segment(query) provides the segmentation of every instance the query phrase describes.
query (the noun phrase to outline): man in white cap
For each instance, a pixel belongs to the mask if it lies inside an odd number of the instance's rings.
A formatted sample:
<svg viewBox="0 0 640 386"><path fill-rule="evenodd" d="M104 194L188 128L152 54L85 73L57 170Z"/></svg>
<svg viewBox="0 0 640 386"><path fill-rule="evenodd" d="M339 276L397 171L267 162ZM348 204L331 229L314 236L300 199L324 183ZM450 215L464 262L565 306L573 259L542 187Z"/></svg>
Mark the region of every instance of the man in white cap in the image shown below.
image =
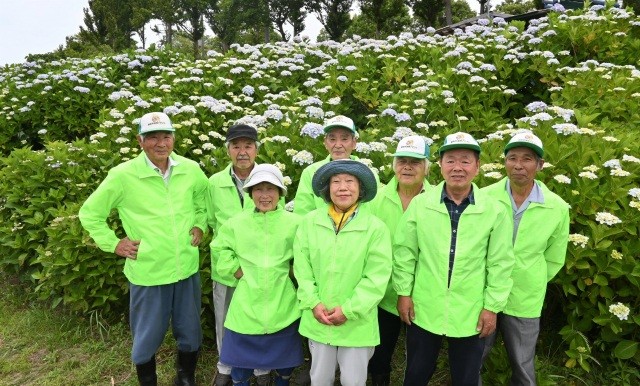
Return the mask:
<svg viewBox="0 0 640 386"><path fill-rule="evenodd" d="M423 136L413 135L400 139L393 157L393 164L394 176L385 186L381 188L375 199L371 204L372 212L384 222L392 235L411 201L419 194L431 189L426 177L429 171L430 163L428 159L430 153L430 149ZM397 309L397 295L390 280L387 286L385 294L378 307L378 325L380 336L380 342L368 364L368 372L370 373L372 386L387 386L391 384L391 361L395 349L402 325Z"/></svg>
<svg viewBox="0 0 640 386"><path fill-rule="evenodd" d="M212 175L209 179L209 198L208 202L209 220L209 226L213 229L215 238L220 227L232 217L246 210L251 211L255 209L254 201L247 199L243 189L245 182L255 166L255 161L258 150L258 133L254 127L244 124L238 124L230 127L227 132L225 142L227 149L227 153L231 161L223 170ZM213 283L213 300L217 349L220 355L222 351L224 332L224 324L234 290L237 285L237 280L233 278L223 278L217 271L218 256L212 252L211 257L212 268L211 272ZM232 383L230 366L219 361L217 365L217 371L214 381L214 386L230 386Z"/></svg>
<svg viewBox="0 0 640 386"><path fill-rule="evenodd" d="M444 181L437 186L414 198L397 226L393 243L393 286L398 295L398 310L400 318L407 324L407 363L405 373L404 386L423 386L429 382L435 370L439 352L443 339L447 338L451 379L454 385L477 386L485 338L495 330L496 314L504 309L511 286L510 275L514 262L508 213L496 200L478 189L472 181L478 173L480 146L470 134L462 132L448 135L439 150L440 158L439 163Z"/></svg>
<svg viewBox="0 0 640 386"><path fill-rule="evenodd" d="M201 303L201 290L199 272L199 244L207 225L206 206L207 179L197 163L173 153L175 129L165 113L148 113L140 119L137 139L143 151L140 155L111 169L105 179L84 203L79 213L81 223L101 249L126 258L124 272L129 282L130 302L130 323L133 337L132 360L136 367L139 383L146 386L157 385L155 354L163 341L170 322L178 348L176 385L195 386L195 370L202 337L200 321ZM112 208L117 210L126 236L120 240L106 222Z"/></svg>
<svg viewBox="0 0 640 386"><path fill-rule="evenodd" d="M339 115L325 121L323 130L325 135L323 141L325 148L329 154L326 158L310 165L303 170L297 189L294 201L294 212L302 215L318 208L323 208L326 204L321 197L314 195L312 187L312 178L316 171L322 166L331 161L341 159L357 159L357 157L351 155L356 146L357 138L357 132L353 120L343 115Z"/></svg>
<svg viewBox="0 0 640 386"><path fill-rule="evenodd" d="M481 190L497 199L511 215L510 220L512 240L516 262L512 274L513 286L504 309L498 316L497 330L501 333L512 369L511 385L536 386L534 362L536 343L540 327L540 316L548 282L554 277L564 264L569 234L569 205L558 196L552 192L541 182L535 179L536 174L544 165L542 140L529 131L516 133L504 148L507 177ZM485 358L496 340L497 332L486 338Z"/></svg>

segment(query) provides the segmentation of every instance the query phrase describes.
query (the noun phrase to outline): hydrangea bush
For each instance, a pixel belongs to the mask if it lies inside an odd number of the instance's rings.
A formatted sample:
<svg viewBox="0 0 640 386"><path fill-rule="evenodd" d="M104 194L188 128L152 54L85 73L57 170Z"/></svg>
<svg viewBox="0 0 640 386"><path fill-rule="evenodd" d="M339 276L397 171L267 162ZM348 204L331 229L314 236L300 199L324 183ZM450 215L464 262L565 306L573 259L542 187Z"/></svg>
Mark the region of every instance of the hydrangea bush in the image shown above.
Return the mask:
<svg viewBox="0 0 640 386"><path fill-rule="evenodd" d="M326 156L321 139L323 120L338 114L352 116L359 130L358 156L387 182L392 175L390 155L401 138L413 134L425 136L434 154L445 135L460 130L472 133L482 143L482 171L476 182L483 187L504 177L502 148L512 135L523 128L534 131L545 143L545 164L539 178L571 205L571 232L566 266L552 283L544 317L561 319L567 366L589 370L592 363L615 358L640 364L640 263L638 259L640 214L640 146L636 132L640 119L640 70L636 59L640 48L640 19L626 9L595 7L581 11L551 14L536 20L509 23L497 18L461 29L446 37L435 34L390 36L384 40L352 39L342 42L301 42L232 47L226 55L210 51L206 60L193 61L165 51L136 51L111 57L25 63L0 69L0 197L0 266L34 282L34 294L82 311L98 310L106 312L126 306L126 283L121 273L122 259L99 251L78 223L77 209L112 167L140 153L135 139L138 118L148 111L165 111L177 126L176 152L198 161L209 176L227 165L223 134L232 123L245 122L258 128L261 144L257 161L275 163L284 173L291 202L303 167ZM209 276L208 246L202 248L203 279ZM434 184L441 180L436 162L428 177ZM210 281L204 281L205 301L209 299ZM109 221L121 233L115 215Z"/></svg>

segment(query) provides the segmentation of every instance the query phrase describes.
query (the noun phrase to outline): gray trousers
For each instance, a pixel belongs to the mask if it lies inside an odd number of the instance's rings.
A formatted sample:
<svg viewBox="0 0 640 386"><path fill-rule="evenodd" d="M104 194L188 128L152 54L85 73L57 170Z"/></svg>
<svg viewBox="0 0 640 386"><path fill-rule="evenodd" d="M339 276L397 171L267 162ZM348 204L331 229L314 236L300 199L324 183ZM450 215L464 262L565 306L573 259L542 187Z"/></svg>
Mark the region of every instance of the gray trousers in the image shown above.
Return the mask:
<svg viewBox="0 0 640 386"><path fill-rule="evenodd" d="M135 365L146 363L153 357L163 341L171 321L173 333L180 351L191 352L199 350L202 342L202 334L200 321L201 303L201 290L199 273L197 273L188 278L172 284L153 286L140 286L129 283L130 295L130 324L133 337L132 360Z"/></svg>
<svg viewBox="0 0 640 386"><path fill-rule="evenodd" d="M314 386L334 386L336 366L340 367L340 382L342 386L365 386L367 377L367 365L374 352L374 347L347 347L326 345L309 339L309 346L311 357L311 367L310 371L311 383Z"/></svg>
<svg viewBox="0 0 640 386"><path fill-rule="evenodd" d="M508 355L512 371L510 386L536 386L535 365L535 350L540 328L540 318L524 318L507 315L500 313L498 317L497 329L495 333L485 339L485 347L483 355L483 363L495 343L498 331L500 332Z"/></svg>
<svg viewBox="0 0 640 386"><path fill-rule="evenodd" d="M223 284L213 281L213 300L215 324L216 339L216 343L219 356L221 355L224 333L224 323L235 288L236 287L229 287ZM218 361L217 365L218 373L231 375L231 367Z"/></svg>

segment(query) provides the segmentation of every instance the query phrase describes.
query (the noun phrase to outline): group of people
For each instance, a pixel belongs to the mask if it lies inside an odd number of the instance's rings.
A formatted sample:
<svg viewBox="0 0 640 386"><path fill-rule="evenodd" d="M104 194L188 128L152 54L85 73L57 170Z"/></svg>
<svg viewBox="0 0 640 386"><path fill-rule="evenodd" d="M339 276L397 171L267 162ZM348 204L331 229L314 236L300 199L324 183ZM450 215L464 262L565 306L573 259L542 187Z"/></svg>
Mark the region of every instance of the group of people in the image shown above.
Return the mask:
<svg viewBox="0 0 640 386"><path fill-rule="evenodd" d="M534 356L546 286L564 264L569 228L568 205L535 177L545 161L542 141L531 132L516 133L504 149L507 178L481 189L472 182L480 169L480 145L468 132L448 135L437 153L443 181L434 187L428 181L430 149L422 136L408 136L399 141L393 159L394 177L383 186L373 172L353 155L358 135L352 119L337 115L324 123L324 141L328 157L303 169L291 214L283 208L287 190L282 173L275 165L255 163L259 145L257 129L245 124L231 125L225 136L230 165L207 179L197 163L173 153L175 127L164 113L149 113L140 118L137 139L143 151L140 155L113 168L80 209L79 219L100 248L126 258L124 271L129 283L131 328L133 339L132 358L141 385L157 385L155 355L171 322L178 349L174 385L195 385L195 370L202 342L198 244L209 227L214 232L210 248L217 347L219 356L214 386L248 385L253 377L258 385L288 385L294 369L302 364L306 346L311 356L309 381L312 386L334 385L337 367L343 386L364 386L369 374L373 385L391 385L391 361L401 329L406 326L406 351L405 386L426 385L434 373L442 341L447 338L452 385L479 385L481 365L500 331L512 366L511 385L535 385ZM106 221L113 209L117 209L125 234L120 238Z"/></svg>

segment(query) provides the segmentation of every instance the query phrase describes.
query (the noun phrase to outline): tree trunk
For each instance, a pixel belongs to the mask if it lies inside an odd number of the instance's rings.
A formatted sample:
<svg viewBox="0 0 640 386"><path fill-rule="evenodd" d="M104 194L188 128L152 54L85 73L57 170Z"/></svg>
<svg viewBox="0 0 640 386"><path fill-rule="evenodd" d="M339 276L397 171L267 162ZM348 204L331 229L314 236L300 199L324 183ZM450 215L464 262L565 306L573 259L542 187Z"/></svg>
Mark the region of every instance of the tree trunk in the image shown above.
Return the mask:
<svg viewBox="0 0 640 386"><path fill-rule="evenodd" d="M192 42L194 58L194 60L196 60L198 59L199 51L199 39L193 39Z"/></svg>
<svg viewBox="0 0 640 386"><path fill-rule="evenodd" d="M264 28L264 40L265 44L271 43L270 42L270 35L271 29L269 24L266 24Z"/></svg>
<svg viewBox="0 0 640 386"><path fill-rule="evenodd" d="M451 0L445 0L445 13L446 25L449 25L453 24L452 21L452 7Z"/></svg>
<svg viewBox="0 0 640 386"><path fill-rule="evenodd" d="M173 27L173 23L164 23L165 27L165 43L167 47L172 48Z"/></svg>
<svg viewBox="0 0 640 386"><path fill-rule="evenodd" d="M142 26L137 32L139 36L142 46L143 49L146 49L146 41L145 26Z"/></svg>
<svg viewBox="0 0 640 386"><path fill-rule="evenodd" d="M284 24L278 24L278 32L279 32L281 36L283 41L288 41L288 38L286 33L284 29Z"/></svg>

